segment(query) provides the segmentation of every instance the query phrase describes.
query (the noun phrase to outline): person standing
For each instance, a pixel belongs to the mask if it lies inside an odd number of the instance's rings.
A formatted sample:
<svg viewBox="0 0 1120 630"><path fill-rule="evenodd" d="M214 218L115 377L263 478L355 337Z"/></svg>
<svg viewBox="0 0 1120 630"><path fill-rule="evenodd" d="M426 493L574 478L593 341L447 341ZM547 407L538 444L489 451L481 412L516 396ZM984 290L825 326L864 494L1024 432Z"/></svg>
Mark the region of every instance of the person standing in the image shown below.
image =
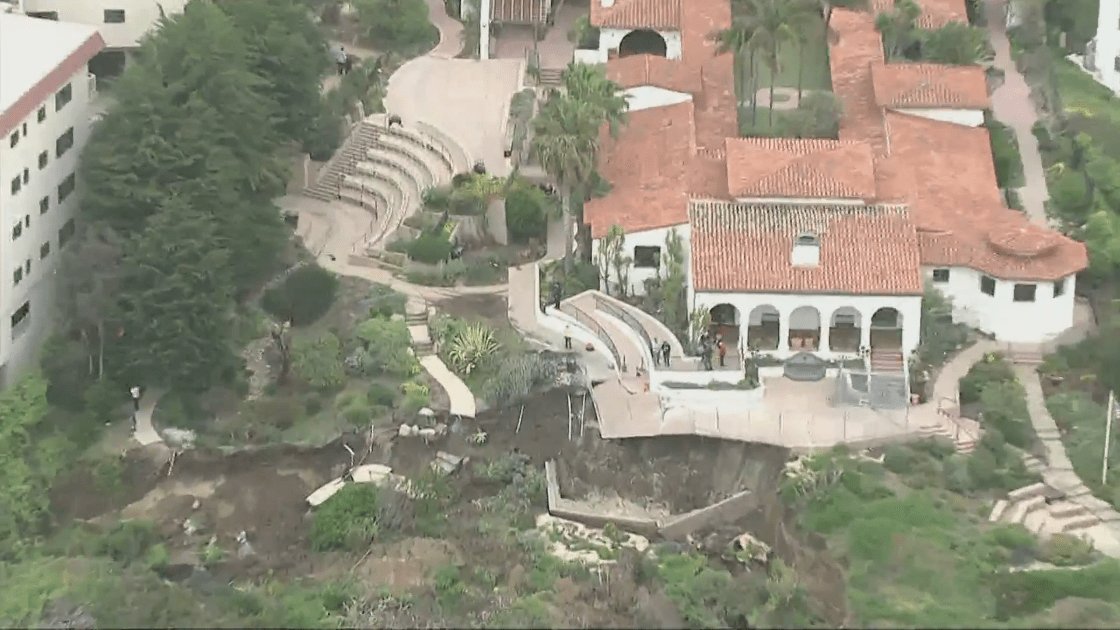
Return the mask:
<svg viewBox="0 0 1120 630"><path fill-rule="evenodd" d="M668 368L670 367L670 362L671 346L667 340L663 340L661 344L660 350L662 355L662 361L665 367Z"/></svg>
<svg viewBox="0 0 1120 630"><path fill-rule="evenodd" d="M722 338L722 336L717 337L717 348L719 360L719 364L721 368L725 366L725 361L727 353L727 348L726 344Z"/></svg>
<svg viewBox="0 0 1120 630"><path fill-rule="evenodd" d="M560 283L554 281L551 286L551 294L553 305L556 310L560 310L560 304L562 296L562 291Z"/></svg>
<svg viewBox="0 0 1120 630"><path fill-rule="evenodd" d="M566 350L572 350L572 340L571 336L572 332L570 325L566 325L564 331L564 346Z"/></svg>
<svg viewBox="0 0 1120 630"><path fill-rule="evenodd" d="M337 74L340 76L344 74L346 70L347 60L347 54L343 46L339 45L333 52L333 56L336 64Z"/></svg>
<svg viewBox="0 0 1120 630"><path fill-rule="evenodd" d="M660 360L661 356L660 347L657 338L653 338L650 344L650 349L653 360L655 366L660 366L661 361Z"/></svg>

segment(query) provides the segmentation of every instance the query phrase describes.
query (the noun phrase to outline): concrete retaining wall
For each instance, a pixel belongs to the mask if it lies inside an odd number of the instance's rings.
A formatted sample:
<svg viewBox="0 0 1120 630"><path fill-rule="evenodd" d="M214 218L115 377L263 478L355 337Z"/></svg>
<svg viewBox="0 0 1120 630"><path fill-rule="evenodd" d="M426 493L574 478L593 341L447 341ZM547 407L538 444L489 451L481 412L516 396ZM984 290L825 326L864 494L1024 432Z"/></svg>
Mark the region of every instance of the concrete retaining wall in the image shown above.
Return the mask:
<svg viewBox="0 0 1120 630"><path fill-rule="evenodd" d="M601 529L610 523L622 530L652 538L680 539L702 528L735 520L748 514L756 505L751 491L745 490L712 505L668 518L664 521L626 517L594 512L585 508L576 501L564 499L560 495L558 475L554 461L547 461L545 465L547 499L549 514Z"/></svg>

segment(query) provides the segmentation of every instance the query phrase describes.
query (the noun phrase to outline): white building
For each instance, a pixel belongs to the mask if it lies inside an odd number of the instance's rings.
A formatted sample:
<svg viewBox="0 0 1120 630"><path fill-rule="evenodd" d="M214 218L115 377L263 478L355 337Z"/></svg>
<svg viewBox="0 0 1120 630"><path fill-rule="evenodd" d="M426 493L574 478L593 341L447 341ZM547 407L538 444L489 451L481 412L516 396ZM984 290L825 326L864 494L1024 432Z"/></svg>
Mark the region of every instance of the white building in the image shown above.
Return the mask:
<svg viewBox="0 0 1120 630"><path fill-rule="evenodd" d="M1087 46L1084 61L1085 66L1097 80L1115 92L1120 93L1120 0L1100 0L1098 19L1098 28L1096 36Z"/></svg>
<svg viewBox="0 0 1120 630"><path fill-rule="evenodd" d="M93 76L87 71L88 62L106 46L97 29L86 25L49 21L16 14L0 14L0 169L0 237L4 240L0 255L0 347L0 382L7 382L15 372L32 363L41 340L50 328L54 287L53 278L59 251L73 234L80 189L78 174L79 157L90 134L91 122L90 101L95 94Z"/></svg>
<svg viewBox="0 0 1120 630"><path fill-rule="evenodd" d="M873 14L836 9L831 26L838 34L829 48L833 91L844 105L838 140L739 137L731 55L718 53L709 35L730 22L730 11L710 3L702 10L677 0L592 0L591 22L601 28L608 77L624 87L631 106L629 122L618 139L605 142L598 172L613 185L610 193L583 206L596 257L605 237L615 225L625 230L624 255L633 259L626 292L643 294L645 283L663 272L666 235L673 231L683 239L690 309L708 309L725 339L781 359L806 351L830 360L869 350L900 366L919 343L922 293L928 281L954 301L954 318L1011 343L1042 343L1073 326L1075 274L1088 266L1085 246L1045 227L1032 225L1021 212L1008 209L996 178L984 113L991 105L982 68L886 62ZM964 15L962 1L934 3L949 13ZM627 37L642 33L628 51ZM1108 24L1118 27L1115 11Z"/></svg>

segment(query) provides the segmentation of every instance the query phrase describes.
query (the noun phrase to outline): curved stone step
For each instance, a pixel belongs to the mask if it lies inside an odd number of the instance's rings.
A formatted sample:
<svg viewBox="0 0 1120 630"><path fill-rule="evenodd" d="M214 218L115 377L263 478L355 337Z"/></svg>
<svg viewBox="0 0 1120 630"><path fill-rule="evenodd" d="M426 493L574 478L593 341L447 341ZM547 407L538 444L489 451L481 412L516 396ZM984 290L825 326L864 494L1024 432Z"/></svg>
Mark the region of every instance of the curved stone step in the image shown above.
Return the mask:
<svg viewBox="0 0 1120 630"><path fill-rule="evenodd" d="M341 191L341 199L363 207L371 200L377 208L388 208L390 204L390 199L381 187L390 187L381 180L352 175L348 175L343 178Z"/></svg>
<svg viewBox="0 0 1120 630"><path fill-rule="evenodd" d="M367 193L371 193L380 198L383 208L393 209L400 206L404 199L405 195L396 182L390 179L367 176L363 174L348 175L344 183L347 188L364 189Z"/></svg>
<svg viewBox="0 0 1120 630"><path fill-rule="evenodd" d="M387 126L387 115L382 113L370 116L367 121L381 128L381 137L395 137L425 149L436 155L452 173L464 172L470 169L473 165L467 152L455 141L445 133L431 125L418 121L405 126L399 125Z"/></svg>
<svg viewBox="0 0 1120 630"><path fill-rule="evenodd" d="M427 171L436 186L450 181L454 174L451 169L441 155L404 138L389 134L382 134L369 151L380 151L403 154Z"/></svg>
<svg viewBox="0 0 1120 630"><path fill-rule="evenodd" d="M380 162L359 162L355 167L355 173L359 175L383 179L395 183L399 189L413 199L418 199L423 189L412 174L398 165Z"/></svg>
<svg viewBox="0 0 1120 630"><path fill-rule="evenodd" d="M422 191L431 186L433 181L430 171L422 165L418 165L411 157L401 153L387 151L369 150L362 162L369 164L381 165L404 173L416 183L418 190Z"/></svg>

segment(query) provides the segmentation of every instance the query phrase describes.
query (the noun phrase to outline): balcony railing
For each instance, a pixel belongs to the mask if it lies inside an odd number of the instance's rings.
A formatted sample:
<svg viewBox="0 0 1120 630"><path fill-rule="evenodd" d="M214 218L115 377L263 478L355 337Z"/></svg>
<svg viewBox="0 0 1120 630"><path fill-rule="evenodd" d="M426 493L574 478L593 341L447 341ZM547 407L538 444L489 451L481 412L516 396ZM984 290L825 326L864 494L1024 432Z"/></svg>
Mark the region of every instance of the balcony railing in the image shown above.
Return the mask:
<svg viewBox="0 0 1120 630"><path fill-rule="evenodd" d="M621 367L623 363L619 352L616 345L599 323L595 321L592 317L581 309L572 304L566 302L561 304L561 311L575 318L580 324L585 326L589 329L602 341L606 344L614 359L616 366Z"/></svg>

